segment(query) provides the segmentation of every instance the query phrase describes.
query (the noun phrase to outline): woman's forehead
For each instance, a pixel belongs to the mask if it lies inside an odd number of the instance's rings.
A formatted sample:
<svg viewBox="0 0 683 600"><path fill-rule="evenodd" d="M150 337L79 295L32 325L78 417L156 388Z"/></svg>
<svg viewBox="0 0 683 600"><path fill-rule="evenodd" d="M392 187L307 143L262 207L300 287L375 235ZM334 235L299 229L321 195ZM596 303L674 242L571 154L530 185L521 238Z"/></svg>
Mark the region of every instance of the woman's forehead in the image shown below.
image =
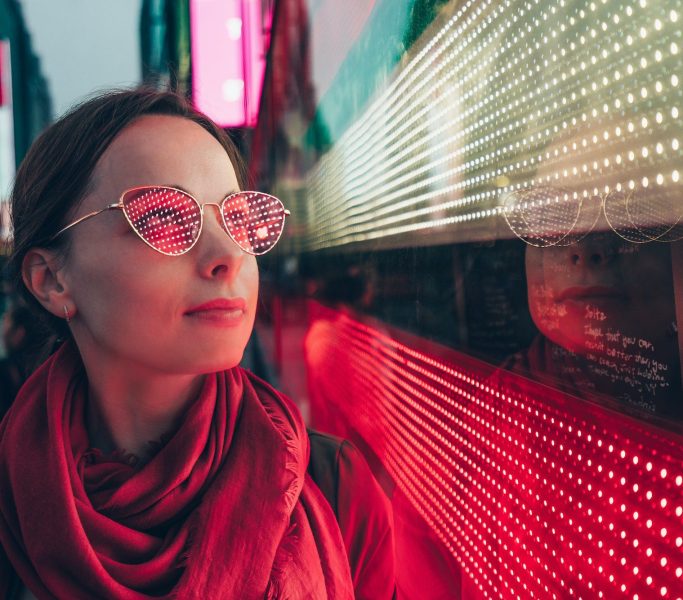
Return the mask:
<svg viewBox="0 0 683 600"><path fill-rule="evenodd" d="M161 165L166 161L178 163L188 159L203 159L213 154L218 154L220 159L228 159L225 150L213 136L197 123L183 117L163 115L145 115L124 128L113 141L103 155L113 161L126 163L128 167L137 160L156 163Z"/></svg>
<svg viewBox="0 0 683 600"><path fill-rule="evenodd" d="M200 194L202 185L220 185L226 189L237 189L237 177L229 157L220 142L198 124L182 117L163 115L148 115L140 118L127 127L117 136L99 161L94 173L95 186L112 194L134 186L165 183L173 181Z"/></svg>

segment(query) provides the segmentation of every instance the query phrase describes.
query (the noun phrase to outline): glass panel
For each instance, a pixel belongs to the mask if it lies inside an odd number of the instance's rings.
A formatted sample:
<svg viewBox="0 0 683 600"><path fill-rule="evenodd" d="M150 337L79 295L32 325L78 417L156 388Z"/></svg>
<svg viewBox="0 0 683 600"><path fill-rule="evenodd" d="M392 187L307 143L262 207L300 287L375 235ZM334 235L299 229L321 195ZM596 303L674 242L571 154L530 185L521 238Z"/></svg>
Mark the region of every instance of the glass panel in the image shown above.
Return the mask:
<svg viewBox="0 0 683 600"><path fill-rule="evenodd" d="M287 63L272 63L253 144L252 175L293 210L271 271L285 283L273 297L272 353L280 360L282 387L309 402L312 424L349 437L361 447L380 480L388 481L397 518L397 552L403 569L399 588L409 597L419 597L420 589L449 597L592 596L667 597L680 579L680 512L667 508L683 481L677 465L683 421L679 324L683 304L681 203L683 72L680 7L672 0L594 0L423 2L360 1L346 18L330 19L335 2L281 3L273 34L273 54ZM292 338L303 338L304 364L298 366ZM556 553L558 536L572 552ZM412 564L401 551L419 548Z"/></svg>

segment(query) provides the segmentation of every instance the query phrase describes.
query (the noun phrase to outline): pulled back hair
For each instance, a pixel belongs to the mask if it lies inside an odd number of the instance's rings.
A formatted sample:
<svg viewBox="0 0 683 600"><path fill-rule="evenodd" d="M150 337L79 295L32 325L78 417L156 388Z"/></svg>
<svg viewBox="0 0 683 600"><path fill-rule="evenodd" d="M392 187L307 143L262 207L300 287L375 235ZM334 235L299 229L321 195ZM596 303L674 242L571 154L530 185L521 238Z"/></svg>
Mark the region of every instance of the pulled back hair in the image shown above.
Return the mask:
<svg viewBox="0 0 683 600"><path fill-rule="evenodd" d="M17 172L10 200L13 235L13 247L8 266L8 274L25 302L41 316L47 326L60 337L68 337L69 331L64 321L52 315L42 307L25 286L22 277L22 263L28 251L36 247L51 249L64 258L68 249L69 234L53 237L66 224L90 190L98 161L119 133L138 118L147 115L166 115L182 117L199 124L221 144L233 165L241 189L245 189L246 171L235 145L227 134L207 117L192 107L184 97L172 92L143 88L109 91L91 98L76 106L44 131L32 145Z"/></svg>

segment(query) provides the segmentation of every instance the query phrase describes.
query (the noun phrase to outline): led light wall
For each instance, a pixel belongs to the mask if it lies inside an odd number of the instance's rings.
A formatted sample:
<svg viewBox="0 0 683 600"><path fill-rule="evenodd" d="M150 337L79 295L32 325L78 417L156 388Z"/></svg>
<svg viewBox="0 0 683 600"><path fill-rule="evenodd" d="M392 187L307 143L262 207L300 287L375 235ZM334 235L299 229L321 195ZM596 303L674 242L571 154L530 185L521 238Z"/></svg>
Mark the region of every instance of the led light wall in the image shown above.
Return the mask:
<svg viewBox="0 0 683 600"><path fill-rule="evenodd" d="M357 243L373 246L394 239L394 245L434 243L434 239L460 241L518 236L529 243L540 246L573 241L594 228L611 228L631 242L672 241L681 238L680 176L683 171L682 126L679 111L683 110L681 8L675 0L505 0L473 0L449 3L407 55L391 78L332 148L322 156L307 177L307 248L313 250Z"/></svg>
<svg viewBox="0 0 683 600"><path fill-rule="evenodd" d="M338 431L356 430L379 458L401 490L458 563L475 598L627 598L633 600L683 597L683 451L678 438L627 417L587 403L578 403L556 391L452 351L416 340L398 340L398 332L365 324L344 313L311 304L312 324L305 343L313 409L335 417ZM428 585L430 573L424 570L424 582Z"/></svg>

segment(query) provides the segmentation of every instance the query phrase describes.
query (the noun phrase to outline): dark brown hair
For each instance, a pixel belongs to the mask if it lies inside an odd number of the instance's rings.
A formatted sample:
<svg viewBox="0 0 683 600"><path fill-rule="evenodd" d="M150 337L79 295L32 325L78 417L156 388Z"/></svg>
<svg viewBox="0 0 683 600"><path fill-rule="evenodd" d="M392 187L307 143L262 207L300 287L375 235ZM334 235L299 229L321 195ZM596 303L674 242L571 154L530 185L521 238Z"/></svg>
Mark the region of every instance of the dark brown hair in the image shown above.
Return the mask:
<svg viewBox="0 0 683 600"><path fill-rule="evenodd" d="M185 98L175 93L144 88L103 92L75 107L44 131L32 145L17 172L10 200L13 231L13 249L8 266L10 276L16 284L17 290L31 307L37 309L52 329L62 337L68 335L68 329L63 321L46 312L24 285L21 274L23 260L29 250L36 247L51 248L64 255L68 248L69 235L53 237L65 224L87 194L92 183L93 172L100 158L120 132L134 121L145 115L167 115L183 117L199 124L223 146L236 172L240 188L245 189L246 170L235 145L226 132L207 117L193 108Z"/></svg>

